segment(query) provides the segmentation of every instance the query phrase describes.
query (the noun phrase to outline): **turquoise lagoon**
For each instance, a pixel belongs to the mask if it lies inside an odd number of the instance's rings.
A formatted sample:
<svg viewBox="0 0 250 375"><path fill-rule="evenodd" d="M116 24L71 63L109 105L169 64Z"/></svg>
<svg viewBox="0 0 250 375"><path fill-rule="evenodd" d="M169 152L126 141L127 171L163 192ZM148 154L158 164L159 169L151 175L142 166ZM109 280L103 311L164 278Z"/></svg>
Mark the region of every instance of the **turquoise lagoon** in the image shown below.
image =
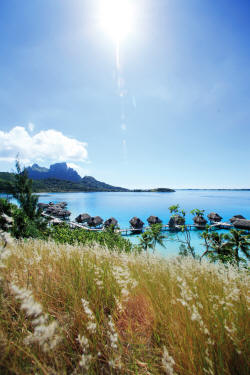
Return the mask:
<svg viewBox="0 0 250 375"><path fill-rule="evenodd" d="M186 219L187 224L192 224L192 219L191 210L195 208L204 209L206 215L211 212L217 212L223 217L223 221L228 221L233 215L240 214L250 219L250 191L240 191L232 190L228 191L208 190L178 190L173 193L136 193L132 192L122 193L104 192L82 193L43 193L39 194L39 202L47 203L50 201L57 203L63 201L68 202L68 209L72 212L71 221L80 213L87 213L93 216L99 215L105 220L111 217L115 217L118 221L121 228L128 228L130 219L134 216L138 216L147 224L146 218L151 215L159 216L165 225L168 223L170 216L168 207L175 204L179 204L181 208L187 212ZM175 234L164 232L168 238L165 241L166 248L158 247L157 251L164 255L177 255L180 244L176 240ZM200 231L192 229L191 233L192 243L198 253L203 251L202 241L200 238ZM138 236L129 236L128 238L134 243L138 242Z"/></svg>

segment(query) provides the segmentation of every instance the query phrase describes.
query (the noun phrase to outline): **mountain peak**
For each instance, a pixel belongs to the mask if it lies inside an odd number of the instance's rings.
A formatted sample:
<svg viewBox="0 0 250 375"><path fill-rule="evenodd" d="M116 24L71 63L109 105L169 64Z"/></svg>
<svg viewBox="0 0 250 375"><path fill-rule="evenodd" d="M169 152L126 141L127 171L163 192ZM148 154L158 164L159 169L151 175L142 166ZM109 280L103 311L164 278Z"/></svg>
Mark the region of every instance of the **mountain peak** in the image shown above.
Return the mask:
<svg viewBox="0 0 250 375"><path fill-rule="evenodd" d="M68 167L66 162L63 162L59 163L51 164L49 169L42 167L35 163L30 167L27 168L28 175L30 179L37 180L41 180L45 179L52 178L60 180L64 180L74 182L80 182L81 178L79 174L72 168Z"/></svg>

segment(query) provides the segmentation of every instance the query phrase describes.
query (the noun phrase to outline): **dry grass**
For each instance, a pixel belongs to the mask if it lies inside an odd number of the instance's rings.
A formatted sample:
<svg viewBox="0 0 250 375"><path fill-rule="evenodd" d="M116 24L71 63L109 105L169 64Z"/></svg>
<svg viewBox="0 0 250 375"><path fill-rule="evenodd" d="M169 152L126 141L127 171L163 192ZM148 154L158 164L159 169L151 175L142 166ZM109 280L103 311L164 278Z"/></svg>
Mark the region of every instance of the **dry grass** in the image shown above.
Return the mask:
<svg viewBox="0 0 250 375"><path fill-rule="evenodd" d="M1 253L0 266L1 279L0 284L0 374L168 374L188 375L215 374L247 375L249 371L247 364L249 322L247 292L249 280L247 272L208 263L178 258L167 260L147 255L130 255L114 253L98 246L88 247L60 245L38 241L29 241L11 244Z"/></svg>

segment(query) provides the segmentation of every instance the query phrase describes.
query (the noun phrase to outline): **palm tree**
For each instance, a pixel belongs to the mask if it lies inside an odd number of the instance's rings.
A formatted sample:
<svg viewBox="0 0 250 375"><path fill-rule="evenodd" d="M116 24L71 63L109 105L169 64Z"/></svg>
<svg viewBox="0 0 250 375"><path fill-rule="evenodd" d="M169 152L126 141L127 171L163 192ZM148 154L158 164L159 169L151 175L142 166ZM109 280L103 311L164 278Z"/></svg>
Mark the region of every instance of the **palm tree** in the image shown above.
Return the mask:
<svg viewBox="0 0 250 375"><path fill-rule="evenodd" d="M190 211L191 214L195 216L203 217L204 215L205 210L196 209L192 209L194 210Z"/></svg>
<svg viewBox="0 0 250 375"><path fill-rule="evenodd" d="M165 237L162 233L162 224L155 224L151 226L150 231L151 236L153 244L153 248L155 251L156 245L157 244L158 244L164 247L165 247L163 240L165 239Z"/></svg>
<svg viewBox="0 0 250 375"><path fill-rule="evenodd" d="M207 224L206 227L205 231L202 232L200 236L204 241L206 250L204 252L201 257L202 259L202 257L207 255L211 250L210 249L211 244L210 243L211 234L209 232L209 227Z"/></svg>
<svg viewBox="0 0 250 375"><path fill-rule="evenodd" d="M239 231L235 229L231 229L230 232L231 235L226 234L225 236L224 234L224 238L228 240L227 244L228 246L233 252L238 266L241 259L239 255L239 251L241 251L249 260L250 255L249 251L250 247L250 244L249 237L245 235L244 231Z"/></svg>
<svg viewBox="0 0 250 375"><path fill-rule="evenodd" d="M16 172L14 176L14 182L12 185L12 194L15 199L19 202L21 208L26 215L29 219L33 220L41 216L41 211L38 207L38 202L39 196L33 194L32 187L33 181L29 179L28 174L26 169L21 167L19 160L17 158L16 163Z"/></svg>
<svg viewBox="0 0 250 375"><path fill-rule="evenodd" d="M140 236L140 240L139 247L145 251L147 251L150 247L151 249L153 248L152 237L150 231L146 231Z"/></svg>
<svg viewBox="0 0 250 375"><path fill-rule="evenodd" d="M220 234L216 232L209 233L208 229L208 225L205 231L201 234L201 236L204 240L206 249L204 253L202 254L201 258L204 256L210 256L213 260L217 260L218 259L224 263L230 261L231 258L232 260L232 251L228 243L228 242L224 240L226 239L224 234Z"/></svg>
<svg viewBox="0 0 250 375"><path fill-rule="evenodd" d="M162 224L154 224L146 231L140 236L140 240L139 247L144 250L146 251L149 249L153 249L153 251L155 251L157 243L158 244L164 247L165 247L163 241L165 237L161 232L162 228Z"/></svg>

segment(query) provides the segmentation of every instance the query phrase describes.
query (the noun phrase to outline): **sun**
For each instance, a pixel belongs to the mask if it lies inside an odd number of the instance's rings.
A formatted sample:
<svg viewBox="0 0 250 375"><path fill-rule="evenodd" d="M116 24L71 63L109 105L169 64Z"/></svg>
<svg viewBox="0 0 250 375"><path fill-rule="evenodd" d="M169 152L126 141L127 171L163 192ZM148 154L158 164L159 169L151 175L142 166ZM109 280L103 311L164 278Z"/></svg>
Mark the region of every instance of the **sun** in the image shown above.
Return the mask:
<svg viewBox="0 0 250 375"><path fill-rule="evenodd" d="M134 7L131 0L101 0L100 7L100 19L102 28L106 31L115 42L120 42L126 38L130 33L133 29L134 19L135 16L134 11Z"/></svg>

